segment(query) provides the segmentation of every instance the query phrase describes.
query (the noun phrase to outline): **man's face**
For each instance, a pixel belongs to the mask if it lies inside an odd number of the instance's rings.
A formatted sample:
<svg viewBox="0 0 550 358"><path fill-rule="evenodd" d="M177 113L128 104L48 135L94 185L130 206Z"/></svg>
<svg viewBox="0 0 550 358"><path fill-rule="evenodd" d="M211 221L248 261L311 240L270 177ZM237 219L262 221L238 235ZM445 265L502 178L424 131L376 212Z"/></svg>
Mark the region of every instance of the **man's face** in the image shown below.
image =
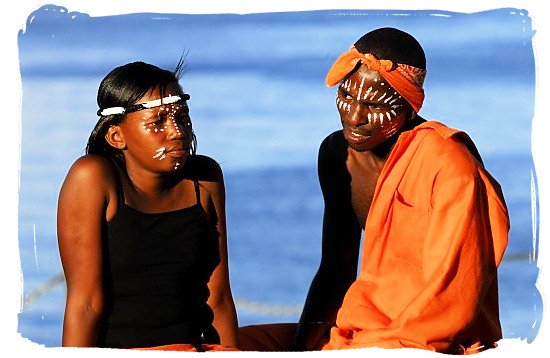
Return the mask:
<svg viewBox="0 0 550 358"><path fill-rule="evenodd" d="M380 75L378 71L371 70L362 65L359 69L341 83L338 89L336 104L340 115L344 136L350 147L357 151L365 151L375 148L396 133L404 124L410 115L411 111L411 105L389 85Z"/></svg>

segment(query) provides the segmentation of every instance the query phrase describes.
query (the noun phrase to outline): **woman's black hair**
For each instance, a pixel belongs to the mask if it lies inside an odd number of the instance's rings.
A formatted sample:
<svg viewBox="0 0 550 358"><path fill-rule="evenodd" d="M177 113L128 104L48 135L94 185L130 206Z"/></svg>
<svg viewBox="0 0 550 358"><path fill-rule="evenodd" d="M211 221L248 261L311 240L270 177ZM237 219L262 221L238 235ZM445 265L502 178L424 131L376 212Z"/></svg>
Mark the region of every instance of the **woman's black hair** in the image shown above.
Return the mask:
<svg viewBox="0 0 550 358"><path fill-rule="evenodd" d="M426 70L426 60L424 51L418 41L411 35L399 29L388 27L384 27L369 32L362 36L354 45L357 50L362 53L370 53L379 59L390 60L397 63L409 65Z"/></svg>
<svg viewBox="0 0 550 358"><path fill-rule="evenodd" d="M167 86L174 83L178 84L184 69L184 56L182 56L172 72L141 61L129 63L118 67L109 72L101 82L97 93L97 103L100 109L115 107L127 107L134 104L148 92L158 88L162 98ZM85 153L101 155L114 160L116 164L123 166L124 162L124 157L121 151L113 147L106 141L105 136L110 126L119 124L124 118L124 114L100 116L100 117L89 137ZM196 137L192 132L192 155L196 149Z"/></svg>

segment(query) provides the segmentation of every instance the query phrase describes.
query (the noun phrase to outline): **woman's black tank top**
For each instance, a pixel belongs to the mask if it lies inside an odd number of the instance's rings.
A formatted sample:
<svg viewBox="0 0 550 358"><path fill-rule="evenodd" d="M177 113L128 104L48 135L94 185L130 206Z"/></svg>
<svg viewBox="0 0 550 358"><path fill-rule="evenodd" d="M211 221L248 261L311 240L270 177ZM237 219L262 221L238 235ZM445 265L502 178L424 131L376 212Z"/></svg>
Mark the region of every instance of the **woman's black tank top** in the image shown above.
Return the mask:
<svg viewBox="0 0 550 358"><path fill-rule="evenodd" d="M201 205L198 185L195 181L197 203L190 207L163 213L143 213L125 204L123 197L119 198L119 207L116 214L106 226L104 264L106 303L106 313L99 339L101 347L124 348L149 347L177 343L219 343L219 338L212 325L213 314L206 302L209 295L207 284L214 269L219 264L218 232Z"/></svg>

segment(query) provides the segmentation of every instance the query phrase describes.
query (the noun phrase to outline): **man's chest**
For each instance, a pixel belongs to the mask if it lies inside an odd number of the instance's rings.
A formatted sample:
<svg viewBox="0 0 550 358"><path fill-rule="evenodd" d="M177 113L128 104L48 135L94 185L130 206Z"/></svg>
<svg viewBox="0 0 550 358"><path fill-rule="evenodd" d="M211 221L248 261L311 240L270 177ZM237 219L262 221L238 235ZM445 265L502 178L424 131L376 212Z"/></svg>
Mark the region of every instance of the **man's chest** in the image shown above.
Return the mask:
<svg viewBox="0 0 550 358"><path fill-rule="evenodd" d="M370 208L372 203L377 181L380 175L384 161L366 153L350 153L346 165L351 177L351 201L356 215L363 228Z"/></svg>

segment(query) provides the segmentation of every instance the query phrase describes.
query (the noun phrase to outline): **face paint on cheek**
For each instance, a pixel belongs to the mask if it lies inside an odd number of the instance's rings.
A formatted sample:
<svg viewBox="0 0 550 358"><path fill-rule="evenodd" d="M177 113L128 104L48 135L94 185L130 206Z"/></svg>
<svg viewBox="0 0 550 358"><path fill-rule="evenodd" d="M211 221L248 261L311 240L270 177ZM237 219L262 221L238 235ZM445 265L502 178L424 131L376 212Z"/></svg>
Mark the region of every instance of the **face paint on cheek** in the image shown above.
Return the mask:
<svg viewBox="0 0 550 358"><path fill-rule="evenodd" d="M404 121L398 120L403 114L401 110L403 104L399 104L392 105L390 110L380 114L380 116L385 116L387 119L385 125L381 127L381 134L385 136L385 137L389 137L396 133L400 128ZM396 93L393 94L396 95ZM398 97L401 98L401 96Z"/></svg>
<svg viewBox="0 0 550 358"><path fill-rule="evenodd" d="M393 92L395 93L389 98L393 98L389 103L390 106L394 109L401 107L401 104L394 104L396 101L402 98L397 92ZM392 97L397 96L394 98Z"/></svg>
<svg viewBox="0 0 550 358"><path fill-rule="evenodd" d="M343 110L344 110L349 113L351 109L351 105L346 103L338 98L337 99L336 101L338 109Z"/></svg>
<svg viewBox="0 0 550 358"><path fill-rule="evenodd" d="M372 86L370 86L364 95L362 99L365 100L366 100L369 94L370 94L372 90Z"/></svg>
<svg viewBox="0 0 550 358"><path fill-rule="evenodd" d="M165 159L166 157L166 148L164 147L162 147L156 150L156 154L152 157L154 158L157 158L159 161Z"/></svg>
<svg viewBox="0 0 550 358"><path fill-rule="evenodd" d="M395 96L397 96L397 92L394 92L394 93L387 97L384 101L385 105L386 104L390 101L391 101L391 103L395 102L396 99L397 101L397 97L395 100L394 97Z"/></svg>
<svg viewBox="0 0 550 358"><path fill-rule="evenodd" d="M338 109L342 109L344 103L338 98L337 98L336 102Z"/></svg>
<svg viewBox="0 0 550 358"><path fill-rule="evenodd" d="M376 95L378 94L379 90L377 90L372 93L370 98L368 99L371 101L373 101Z"/></svg>
<svg viewBox="0 0 550 358"><path fill-rule="evenodd" d="M384 137L388 138L390 137L398 131L399 127L398 125L393 125L388 127L382 128L381 133Z"/></svg>

